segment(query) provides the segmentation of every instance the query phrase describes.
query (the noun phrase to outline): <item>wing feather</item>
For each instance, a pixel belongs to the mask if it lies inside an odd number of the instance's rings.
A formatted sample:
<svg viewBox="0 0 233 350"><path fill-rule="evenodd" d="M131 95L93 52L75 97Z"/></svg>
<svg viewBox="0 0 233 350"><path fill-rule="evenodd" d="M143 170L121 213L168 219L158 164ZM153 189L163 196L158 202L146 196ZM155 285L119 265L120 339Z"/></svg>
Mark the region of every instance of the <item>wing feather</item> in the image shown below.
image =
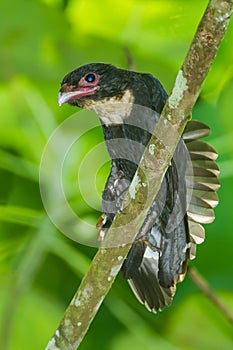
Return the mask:
<svg viewBox="0 0 233 350"><path fill-rule="evenodd" d="M210 129L203 123L196 121L192 121L188 123L183 135L183 140L186 142L191 161L187 167L184 187L187 187L187 199L190 202L187 209L187 219L185 215L183 222L178 219L175 225L173 231L167 232L165 223L169 221L168 213L163 217L157 218L151 226L148 235L147 245L136 242L132 247L127 259L123 266L123 272L124 276L128 281L134 293L140 302L153 312L161 311L166 306L170 305L176 290L176 283L180 282L184 279L186 271L188 259L194 259L196 255L196 245L203 243L205 236L205 230L201 224L211 223L214 219L214 213L213 209L218 203L218 197L215 191L220 187L217 177L220 172L215 162L217 155L216 151L205 142L199 141L196 139L209 135ZM176 188L176 184L177 178L174 174L174 169L164 177L167 179L167 191L175 196L179 195ZM151 212L158 210L159 206L158 204L159 194L152 208ZM179 170L182 171L184 165L178 163ZM138 256L139 260L135 263L133 256ZM182 211L182 203L176 207ZM174 206L174 199L169 198ZM161 194L159 198L164 198ZM174 216L171 220L175 221ZM164 223L164 227L160 226Z"/></svg>

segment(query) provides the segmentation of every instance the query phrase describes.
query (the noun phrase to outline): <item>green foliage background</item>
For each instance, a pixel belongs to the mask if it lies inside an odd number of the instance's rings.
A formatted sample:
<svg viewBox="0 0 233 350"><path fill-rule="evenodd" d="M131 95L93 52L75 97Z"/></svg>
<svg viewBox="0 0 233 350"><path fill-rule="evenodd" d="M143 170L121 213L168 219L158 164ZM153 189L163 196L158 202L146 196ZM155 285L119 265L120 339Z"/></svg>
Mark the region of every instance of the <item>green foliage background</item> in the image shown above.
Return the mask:
<svg viewBox="0 0 233 350"><path fill-rule="evenodd" d="M177 71L182 63L207 2L203 0L190 1L182 0L159 1L145 0L69 0L2 0L0 4L0 45L1 49L0 62L0 182L1 186L0 201L0 349L5 350L35 350L44 349L89 265L96 250L71 241L59 232L48 219L41 200L38 179L40 161L44 147L52 131L75 111L69 106L57 107L57 95L60 81L65 74L80 65L90 62L108 62L123 68L127 66L125 55L122 47L127 46L133 54L138 71L153 73L170 93ZM133 296L126 282L119 276L93 323L80 349L124 350L131 347L137 350L166 349L170 350L185 349L233 349L233 335L232 328L225 319L203 295L188 277L178 288L173 305L157 315L150 314ZM231 24L193 112L194 117L208 123L212 129L212 135L209 139L220 155L218 161L221 171L220 204L216 210L216 221L206 228L206 241L198 250L197 259L192 262L205 277L218 295L233 313L232 214L233 174L233 132L232 111L233 89L233 22ZM64 179L72 202L82 217L94 222L99 213L86 205L77 187L74 167L71 161ZM101 128L86 137L78 150L84 157L91 147L102 140ZM107 175L108 166L98 172L96 179L99 196ZM94 176L91 169L86 177L86 188ZM94 168L98 167L98 158L96 158ZM100 199L98 198L97 205L100 209Z"/></svg>

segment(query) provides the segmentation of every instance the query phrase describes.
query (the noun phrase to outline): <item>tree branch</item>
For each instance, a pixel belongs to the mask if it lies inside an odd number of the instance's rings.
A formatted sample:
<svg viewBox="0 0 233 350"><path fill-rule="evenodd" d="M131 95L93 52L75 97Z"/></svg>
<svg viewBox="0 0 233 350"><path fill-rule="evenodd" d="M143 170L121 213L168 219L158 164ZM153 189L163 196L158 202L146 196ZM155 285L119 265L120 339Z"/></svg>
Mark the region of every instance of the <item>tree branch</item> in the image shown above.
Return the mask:
<svg viewBox="0 0 233 350"><path fill-rule="evenodd" d="M233 316L231 312L229 310L218 297L210 287L208 283L204 278L198 271L197 269L193 267L189 267L188 269L188 273L191 278L193 281L205 295L217 308L226 318L233 326Z"/></svg>
<svg viewBox="0 0 233 350"><path fill-rule="evenodd" d="M134 59L128 47L124 46L126 47L123 47L123 51L124 51L127 63L127 66L129 70L135 70L135 68L136 68Z"/></svg>
<svg viewBox="0 0 233 350"><path fill-rule="evenodd" d="M201 21L182 67L178 73L172 93L167 101L153 135L146 149L126 197L131 200L123 213L117 214L104 242L105 246L99 249L91 264L89 271L83 279L79 288L69 306L57 330L47 346L46 350L74 350L79 346L102 302L108 292L132 245L124 242L133 242L159 190L164 175L187 122L192 109L200 92L202 85L226 31L233 7L233 0L211 0Z"/></svg>

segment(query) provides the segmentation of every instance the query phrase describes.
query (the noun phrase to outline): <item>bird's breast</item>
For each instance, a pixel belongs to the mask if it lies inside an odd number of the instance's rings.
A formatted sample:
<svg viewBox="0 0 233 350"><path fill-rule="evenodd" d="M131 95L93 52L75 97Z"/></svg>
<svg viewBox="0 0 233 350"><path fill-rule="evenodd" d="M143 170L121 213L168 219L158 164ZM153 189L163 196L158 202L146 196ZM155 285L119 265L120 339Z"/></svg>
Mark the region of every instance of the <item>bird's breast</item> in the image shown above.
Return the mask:
<svg viewBox="0 0 233 350"><path fill-rule="evenodd" d="M130 116L133 106L134 100L134 96L130 90L126 90L122 97L120 98L116 96L108 98L105 98L88 106L88 109L90 109L97 113L102 123L107 126L117 125L121 124Z"/></svg>

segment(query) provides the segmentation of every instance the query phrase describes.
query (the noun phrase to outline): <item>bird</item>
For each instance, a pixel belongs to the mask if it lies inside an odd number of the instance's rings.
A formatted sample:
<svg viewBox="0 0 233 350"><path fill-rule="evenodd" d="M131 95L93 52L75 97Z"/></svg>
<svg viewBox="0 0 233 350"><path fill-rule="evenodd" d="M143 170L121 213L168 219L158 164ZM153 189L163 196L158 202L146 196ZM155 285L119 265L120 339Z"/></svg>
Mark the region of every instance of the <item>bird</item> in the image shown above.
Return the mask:
<svg viewBox="0 0 233 350"><path fill-rule="evenodd" d="M220 186L218 178L219 169L215 161L218 155L214 148L200 139L210 134L210 128L200 121L190 120L187 124L171 161L164 176L161 187L139 231L122 266L123 277L128 281L131 288L138 300L150 311L155 313L170 305L176 291L176 284L184 279L187 269L188 261L196 257L196 245L202 243L205 238L205 231L202 224L211 223L214 219L214 209L218 203L218 197L216 192ZM106 63L89 63L69 72L62 80L58 96L58 102L60 106L66 103L78 107L95 111L99 118L103 131L105 141L111 160L111 169L102 194L102 214L97 223L97 228L99 232L99 240L103 241L115 217L116 213L122 211L124 206L124 196L135 176L137 168L147 144L159 119L168 96L161 83L151 74L122 69Z"/></svg>

